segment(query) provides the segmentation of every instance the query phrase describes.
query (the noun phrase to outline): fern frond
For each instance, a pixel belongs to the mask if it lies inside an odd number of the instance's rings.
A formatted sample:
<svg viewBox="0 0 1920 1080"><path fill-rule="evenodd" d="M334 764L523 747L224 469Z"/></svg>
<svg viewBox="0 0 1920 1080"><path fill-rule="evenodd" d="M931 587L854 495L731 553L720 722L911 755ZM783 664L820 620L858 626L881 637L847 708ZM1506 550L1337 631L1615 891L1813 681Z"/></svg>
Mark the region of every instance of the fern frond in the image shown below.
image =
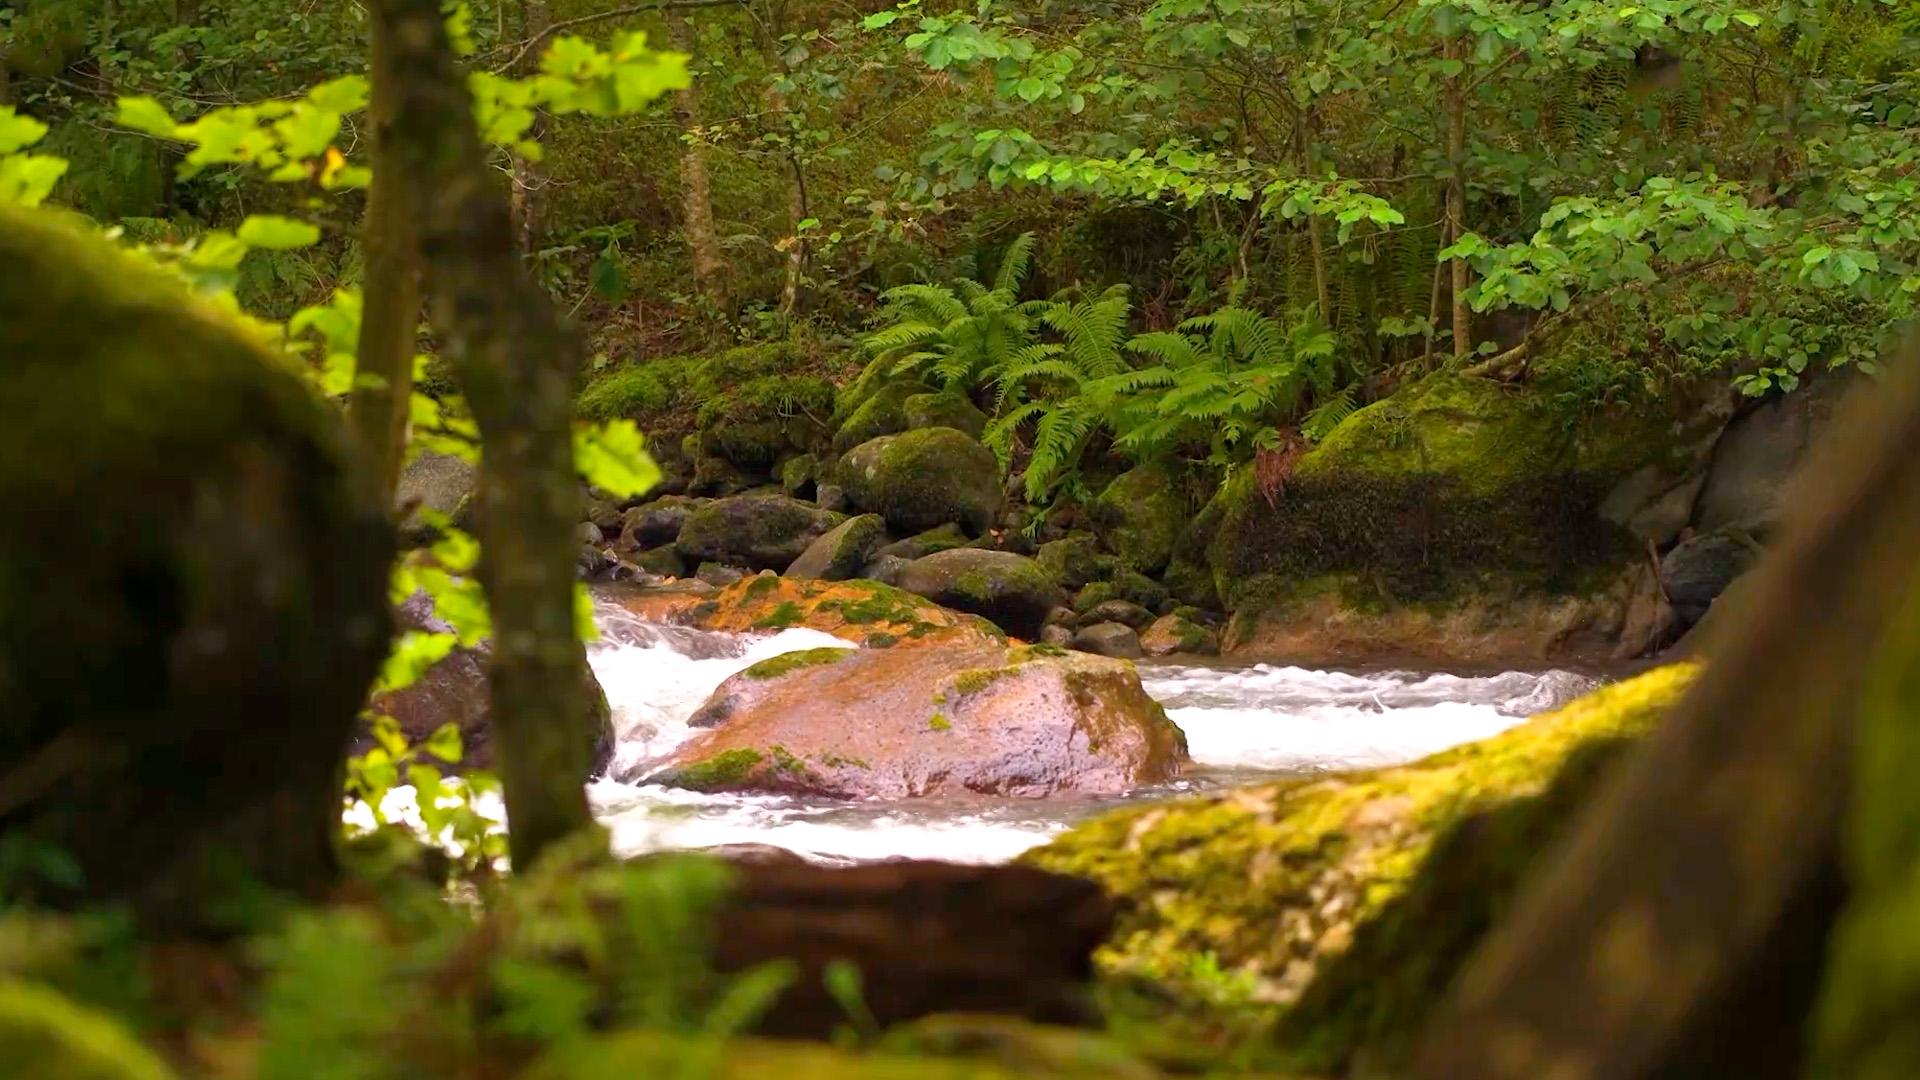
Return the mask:
<svg viewBox="0 0 1920 1080"><path fill-rule="evenodd" d="M1027 231L1011 242L1003 255L993 283L994 289L1016 295L1024 283L1029 272L1035 241L1035 234Z"/></svg>
<svg viewBox="0 0 1920 1080"><path fill-rule="evenodd" d="M1306 415L1300 425L1300 432L1310 442L1319 443L1336 427L1343 422L1357 410L1357 386L1351 384L1324 400Z"/></svg>

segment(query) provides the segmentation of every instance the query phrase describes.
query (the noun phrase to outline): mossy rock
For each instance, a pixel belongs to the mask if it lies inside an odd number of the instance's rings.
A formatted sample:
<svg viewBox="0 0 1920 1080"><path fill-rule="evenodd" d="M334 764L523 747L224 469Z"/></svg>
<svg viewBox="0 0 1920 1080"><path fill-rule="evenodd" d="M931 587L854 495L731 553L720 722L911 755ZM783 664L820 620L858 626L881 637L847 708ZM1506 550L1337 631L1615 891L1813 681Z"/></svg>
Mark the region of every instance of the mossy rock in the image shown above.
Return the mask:
<svg viewBox="0 0 1920 1080"><path fill-rule="evenodd" d="M837 479L853 505L865 512L880 513L898 533L912 533L956 522L974 536L983 533L992 523L1001 501L998 463L991 451L973 439L951 428L932 428L876 438L853 448L841 461Z"/></svg>
<svg viewBox="0 0 1920 1080"><path fill-rule="evenodd" d="M1026 650L976 636L945 636L919 648L828 650L765 661L724 681L689 722L703 730L637 779L707 791L767 792L840 798L908 798L963 793L1034 797L1062 793L1117 794L1176 777L1187 756L1184 736L1143 688L1131 664L1101 657Z"/></svg>
<svg viewBox="0 0 1920 1080"><path fill-rule="evenodd" d="M939 553L911 562L901 574L900 588L932 600L944 606L983 616L1015 636L1030 639L1037 637L1050 611L1061 603L1063 595L1051 576L1032 559L1010 553L964 548Z"/></svg>
<svg viewBox="0 0 1920 1080"><path fill-rule="evenodd" d="M1476 575L1491 568L1543 592L1576 592L1639 556L1630 534L1600 516L1601 501L1620 480L1646 464L1689 456L1671 417L1620 410L1588 417L1567 416L1550 395L1486 380L1439 373L1354 413L1301 459L1280 491L1262 493L1249 470L1225 484L1199 523L1222 598L1235 609L1260 601L1241 587L1262 574L1296 579L1347 571L1375 581L1387 602L1415 602L1456 596L1474 587Z"/></svg>
<svg viewBox="0 0 1920 1080"><path fill-rule="evenodd" d="M1144 464L1118 476L1102 491L1092 506L1092 513L1106 547L1124 563L1148 575L1160 572L1172 558L1188 515L1181 487L1167 468Z"/></svg>
<svg viewBox="0 0 1920 1080"><path fill-rule="evenodd" d="M689 572L687 562L671 543L634 554L629 561L635 566L646 573L665 578L684 578Z"/></svg>
<svg viewBox="0 0 1920 1080"><path fill-rule="evenodd" d="M969 545L969 538L959 524L949 523L882 546L874 553L876 557L889 556L910 560Z"/></svg>
<svg viewBox="0 0 1920 1080"><path fill-rule="evenodd" d="M0 762L42 760L55 746L84 750L0 810L0 832L23 845L55 847L74 859L89 899L163 898L167 913L198 923L247 878L297 893L323 888L332 875L340 753L391 635L385 585L394 549L387 513L366 476L355 473L339 416L277 346L192 298L174 279L117 250L88 225L46 211L0 211L0 489L0 730Z"/></svg>
<svg viewBox="0 0 1920 1080"><path fill-rule="evenodd" d="M674 544L683 557L691 561L707 560L760 569L784 570L816 540L841 522L842 517L782 495L738 495L705 503L687 517Z"/></svg>
<svg viewBox="0 0 1920 1080"><path fill-rule="evenodd" d="M782 458L817 447L825 440L824 418L831 412L834 390L828 380L815 376L767 375L721 391L719 395L704 402L697 413L696 426L702 452L724 458L748 473L770 472Z"/></svg>
<svg viewBox="0 0 1920 1080"><path fill-rule="evenodd" d="M1255 996L1280 1005L1278 1058L1288 1067L1315 1075L1339 1074L1363 1055L1369 1070L1392 1075L1405 1061L1411 1041L1459 967L1510 900L1517 885L1597 786L1606 764L1655 726L1691 682L1696 668L1677 664L1607 687L1495 737L1449 750L1408 766L1244 789L1216 797L1122 810L1084 824L1019 860L1027 865L1093 878L1122 901L1126 915L1099 960L1110 979L1151 979L1165 991L1201 994L1195 958L1252 981Z"/></svg>
<svg viewBox="0 0 1920 1080"><path fill-rule="evenodd" d="M980 439L988 422L988 417L967 398L957 393L938 392L917 394L905 399L902 405L902 414L909 429L944 427L956 429L972 438Z"/></svg>
<svg viewBox="0 0 1920 1080"><path fill-rule="evenodd" d="M668 358L623 367L598 377L583 390L576 402L576 412L583 419L593 421L632 419L649 431L665 423L686 398L687 365L681 358Z"/></svg>
<svg viewBox="0 0 1920 1080"><path fill-rule="evenodd" d="M836 581L856 577L867 564L875 550L886 537L885 522L879 515L867 514L848 519L815 540L786 570L786 576Z"/></svg>
<svg viewBox="0 0 1920 1080"><path fill-rule="evenodd" d="M924 392L926 388L917 382L895 381L883 384L866 396L857 400L841 400L835 415L841 417L832 439L832 448L835 453L843 454L872 439L905 431L908 427L905 411L905 401Z"/></svg>
<svg viewBox="0 0 1920 1080"><path fill-rule="evenodd" d="M813 497L823 470L820 460L813 453L794 455L780 464L778 475L783 493L792 498L805 500Z"/></svg>
<svg viewBox="0 0 1920 1080"><path fill-rule="evenodd" d="M1213 573L1208 567L1176 554L1162 574L1162 581L1172 597L1183 604L1217 612L1223 608Z"/></svg>
<svg viewBox="0 0 1920 1080"><path fill-rule="evenodd" d="M1195 622L1182 613L1173 613L1157 619L1141 633L1140 646L1147 656L1159 657L1173 655L1217 655L1220 650L1220 640L1217 632Z"/></svg>
<svg viewBox="0 0 1920 1080"><path fill-rule="evenodd" d="M1041 544L1035 555L1036 560L1068 591L1078 590L1091 582L1111 577L1116 567L1113 557L1101 552L1097 538L1090 532L1076 532L1060 539Z"/></svg>
<svg viewBox="0 0 1920 1080"><path fill-rule="evenodd" d="M926 644L956 638L1003 643L1006 636L984 618L946 609L922 597L878 582L858 579L834 582L763 574L728 586L692 611L638 609L648 618L675 618L704 629L740 633L807 627L868 648Z"/></svg>
<svg viewBox="0 0 1920 1080"><path fill-rule="evenodd" d="M1085 615L1102 604L1115 600L1123 600L1151 611L1157 611L1171 597L1165 586L1136 571L1120 570L1109 580L1091 582L1074 596L1072 605L1076 614Z"/></svg>

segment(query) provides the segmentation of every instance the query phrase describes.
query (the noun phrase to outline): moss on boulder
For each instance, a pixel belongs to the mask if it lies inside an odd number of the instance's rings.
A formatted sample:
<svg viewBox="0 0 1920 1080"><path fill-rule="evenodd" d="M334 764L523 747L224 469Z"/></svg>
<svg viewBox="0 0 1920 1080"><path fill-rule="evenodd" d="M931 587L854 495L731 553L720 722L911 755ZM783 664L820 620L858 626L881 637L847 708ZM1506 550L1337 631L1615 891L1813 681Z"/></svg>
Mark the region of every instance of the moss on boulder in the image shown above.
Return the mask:
<svg viewBox="0 0 1920 1080"><path fill-rule="evenodd" d="M1440 373L1354 413L1302 459L1270 502L1246 471L1221 488L1203 522L1211 534L1207 554L1225 601L1235 609L1263 600L1245 585L1263 574L1295 579L1348 571L1373 581L1386 602L1406 602L1450 597L1473 588L1480 570L1491 567L1546 592L1574 591L1589 583L1596 567L1616 568L1637 555L1631 536L1598 513L1605 494L1628 473L1671 452L1671 420L1628 413L1571 419L1547 395L1495 382Z"/></svg>
<svg viewBox="0 0 1920 1080"><path fill-rule="evenodd" d="M1078 590L1093 581L1110 577L1115 569L1113 557L1101 552L1097 538L1092 533L1076 532L1060 539L1041 544L1033 557L1068 591Z"/></svg>
<svg viewBox="0 0 1920 1080"><path fill-rule="evenodd" d="M886 538L885 521L877 514L867 514L850 518L815 540L786 570L786 576L837 581L856 577L866 565L876 549Z"/></svg>
<svg viewBox="0 0 1920 1080"><path fill-rule="evenodd" d="M783 458L818 447L825 438L824 419L831 411L834 388L826 379L816 376L766 375L724 390L701 405L695 419L701 452L724 459L741 469L756 474L769 473Z"/></svg>
<svg viewBox="0 0 1920 1080"><path fill-rule="evenodd" d="M1021 858L1026 865L1090 877L1130 906L1099 960L1110 978L1146 978L1196 994L1194 957L1211 957L1218 967L1251 980L1255 996L1279 1006L1279 1051L1289 1066L1315 1074L1340 1072L1362 1055L1374 1071L1401 1064L1424 1018L1534 861L1596 787L1604 765L1653 727L1691 682L1695 668L1678 664L1614 684L1487 740L1455 748L1403 767L1245 789L1205 799L1123 810L1095 819Z"/></svg>
<svg viewBox="0 0 1920 1080"><path fill-rule="evenodd" d="M912 533L955 522L976 536L990 527L1001 502L998 463L991 451L972 438L950 428L931 428L875 438L847 452L838 469L838 480L853 505L863 511L881 514L898 533Z"/></svg>
<svg viewBox="0 0 1920 1080"><path fill-rule="evenodd" d="M985 617L1011 634L1030 639L1037 637L1050 611L1065 599L1052 577L1034 560L1008 552L963 548L942 552L911 562L900 574L900 587L942 605Z"/></svg>
<svg viewBox="0 0 1920 1080"><path fill-rule="evenodd" d="M915 394L902 402L902 414L908 429L944 427L958 430L972 438L980 439L988 422L988 417L967 398L957 393L938 392Z"/></svg>
<svg viewBox="0 0 1920 1080"><path fill-rule="evenodd" d="M687 516L674 544L682 556L692 562L707 560L759 569L783 570L808 549L812 543L842 521L841 516L780 495L739 495L703 504Z"/></svg>
<svg viewBox="0 0 1920 1080"><path fill-rule="evenodd" d="M387 514L367 478L354 472L338 414L275 346L190 296L174 279L118 251L90 228L53 212L0 208L0 491L0 741L0 761L62 760L62 767L6 800L0 830L13 842L62 850L78 865L89 899L163 897L167 912L197 924L246 877L295 893L323 888L332 872L340 753L389 640L386 581L394 547Z"/></svg>
<svg viewBox="0 0 1920 1080"><path fill-rule="evenodd" d="M1106 547L1124 563L1144 573L1155 574L1165 568L1174 553L1188 514L1180 486L1166 468L1144 464L1118 476L1102 491L1090 509Z"/></svg>
<svg viewBox="0 0 1920 1080"><path fill-rule="evenodd" d="M1217 655L1220 648L1219 634L1178 613L1160 617L1141 633L1140 644L1146 656L1158 657L1178 654L1193 655Z"/></svg>
<svg viewBox="0 0 1920 1080"><path fill-rule="evenodd" d="M848 397L844 391L836 407L837 424L832 440L833 452L843 454L872 439L908 430L904 404L908 399L925 392L925 387L916 382L893 381L884 384L857 398Z"/></svg>
<svg viewBox="0 0 1920 1080"><path fill-rule="evenodd" d="M799 626L817 630L868 648L923 644L954 637L1002 643L1006 636L984 618L947 609L918 596L878 582L859 579L835 582L764 574L731 584L712 596L682 596L665 605L657 600L658 589L613 595L609 598L651 619L671 619L706 629L739 633Z"/></svg>

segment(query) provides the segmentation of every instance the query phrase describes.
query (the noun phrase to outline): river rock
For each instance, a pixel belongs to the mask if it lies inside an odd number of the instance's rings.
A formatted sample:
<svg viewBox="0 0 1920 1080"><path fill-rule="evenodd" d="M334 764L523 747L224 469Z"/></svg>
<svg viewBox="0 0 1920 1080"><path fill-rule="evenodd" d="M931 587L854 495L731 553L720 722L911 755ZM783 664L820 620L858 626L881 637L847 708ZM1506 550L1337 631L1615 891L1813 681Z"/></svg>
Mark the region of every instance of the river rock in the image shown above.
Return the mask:
<svg viewBox="0 0 1920 1080"><path fill-rule="evenodd" d="M968 546L968 537L958 524L949 523L903 539L891 542L877 549L874 556L891 556L910 561L943 551Z"/></svg>
<svg viewBox="0 0 1920 1080"><path fill-rule="evenodd" d="M1095 580L1110 577L1115 569L1113 557L1100 552L1097 539L1090 533L1078 532L1063 538L1042 544L1038 547L1035 558L1066 590L1073 591L1078 590Z"/></svg>
<svg viewBox="0 0 1920 1080"><path fill-rule="evenodd" d="M877 555L862 571L860 576L869 579L886 584L897 586L907 567L911 565L911 560L892 555Z"/></svg>
<svg viewBox="0 0 1920 1080"><path fill-rule="evenodd" d="M444 772L457 773L473 768L493 769L491 734L491 694L487 675L492 642L482 641L471 647L457 647L427 670L413 684L398 691L374 695L367 705L370 712L393 717L410 743L421 746L442 726L451 722L460 732L464 752L459 763L440 765ZM591 711L582 736L593 740L593 771L598 775L612 757L614 738L609 703L582 654L582 677ZM435 613L430 597L418 592L399 605L395 615L400 632L451 634L454 628ZM351 753L364 753L374 745L367 731L356 731Z"/></svg>
<svg viewBox="0 0 1920 1080"><path fill-rule="evenodd" d="M1177 654L1198 655L1217 655L1219 651L1219 638L1216 632L1179 614L1170 614L1157 619L1141 634L1140 645L1146 656L1159 657Z"/></svg>
<svg viewBox="0 0 1920 1080"><path fill-rule="evenodd" d="M716 587L725 588L741 581L749 576L750 572L744 568L711 561L707 561L699 564L695 571L694 576L697 580Z"/></svg>
<svg viewBox="0 0 1920 1080"><path fill-rule="evenodd" d="M1694 510L1693 525L1701 533L1733 528L1763 538L1780 519L1782 496L1791 490L1790 481L1851 380L1835 375L1825 375L1796 392L1771 397L1749 407L1729 423L1715 448Z"/></svg>
<svg viewBox="0 0 1920 1080"><path fill-rule="evenodd" d="M682 555L691 561L711 561L760 569L784 570L814 542L840 522L841 517L779 494L737 496L716 500L696 509L687 519L675 543Z"/></svg>
<svg viewBox="0 0 1920 1080"><path fill-rule="evenodd" d="M884 519L877 515L869 514L851 518L830 530L812 543L786 570L786 576L797 578L814 578L833 581L855 577L870 560L873 550L886 536Z"/></svg>
<svg viewBox="0 0 1920 1080"><path fill-rule="evenodd" d="M1000 504L999 465L992 452L975 440L952 428L930 428L871 439L848 452L839 466L838 479L854 506L865 512L880 513L897 533L913 533L956 522L974 536L983 533L992 523Z"/></svg>
<svg viewBox="0 0 1920 1080"><path fill-rule="evenodd" d="M656 621L664 618L708 630L738 633L756 633L799 627L816 630L868 648L925 644L959 638L971 643L1005 644L1005 635L986 619L944 608L924 598L872 580L827 581L762 574L724 588L717 594L685 601L677 609L628 607Z"/></svg>
<svg viewBox="0 0 1920 1080"><path fill-rule="evenodd" d="M919 394L906 398L903 404L903 417L909 429L944 427L957 430L974 439L981 438L989 418L967 398L959 393L940 392Z"/></svg>
<svg viewBox="0 0 1920 1080"><path fill-rule="evenodd" d="M1013 635L1031 639L1036 637L1050 610L1064 599L1051 577L1033 560L1015 554L964 548L937 553L910 563L900 577L899 587L951 608L984 616Z"/></svg>
<svg viewBox="0 0 1920 1080"><path fill-rule="evenodd" d="M355 465L339 413L267 339L193 296L171 275L105 241L96 227L55 211L0 206L0 548L0 828L10 855L5 892L41 905L128 904L182 932L195 932L231 913L238 881L264 891L316 897L332 884L339 820L341 755L365 691L387 651L391 623L385 594L395 548L388 510Z"/></svg>
<svg viewBox="0 0 1920 1080"><path fill-rule="evenodd" d="M688 576L688 568L685 561L672 544L665 545L635 554L630 561L632 565L649 574L664 578L680 578Z"/></svg>
<svg viewBox="0 0 1920 1080"><path fill-rule="evenodd" d="M1118 622L1101 622L1083 628L1075 632L1070 644L1071 648L1082 652L1120 659L1139 659L1143 654L1138 635L1132 628Z"/></svg>
<svg viewBox="0 0 1920 1080"><path fill-rule="evenodd" d="M1661 560L1661 584L1680 622L1687 626L1699 621L1713 602L1737 578L1758 560L1761 550L1757 542L1740 530L1728 529L1688 538L1677 545Z"/></svg>
<svg viewBox="0 0 1920 1080"><path fill-rule="evenodd" d="M1105 622L1120 623L1138 632L1154 621L1155 614L1139 604L1123 599L1113 599L1099 603L1077 619L1077 625L1089 626Z"/></svg>
<svg viewBox="0 0 1920 1080"><path fill-rule="evenodd" d="M678 538L687 520L696 511L712 500L679 496L666 496L626 511L622 519L618 545L624 550L641 550L674 543Z"/></svg>
<svg viewBox="0 0 1920 1080"><path fill-rule="evenodd" d="M816 485L815 502L821 509L837 513L847 513L851 508L851 504L846 495L845 489L836 484L822 483Z"/></svg>
<svg viewBox="0 0 1920 1080"><path fill-rule="evenodd" d="M470 527L472 503L477 484L477 470L474 464L456 455L424 451L403 467L395 486L395 507L405 512L401 530L410 543L427 540L433 531L423 520L422 511L443 515L461 527Z"/></svg>
<svg viewBox="0 0 1920 1080"><path fill-rule="evenodd" d="M1186 757L1185 738L1145 692L1130 664L1040 647L1008 647L979 641L943 640L922 648L820 650L763 661L725 681L702 708L701 715L723 719L717 727L695 736L648 773L647 780L708 791L754 791L847 798L907 798L959 792L1035 797L1062 793L1115 794L1176 776Z"/></svg>
<svg viewBox="0 0 1920 1080"><path fill-rule="evenodd" d="M907 430L904 403L908 398L924 392L925 388L915 381L893 380L874 388L863 397L848 396L860 392L858 383L842 391L843 400L836 403L836 417L842 417L832 439L832 451L843 454L873 439Z"/></svg>
<svg viewBox="0 0 1920 1080"><path fill-rule="evenodd" d="M1061 648L1066 648L1070 646L1074 637L1074 631L1068 626L1061 624L1049 624L1043 627L1038 640L1041 644Z"/></svg>
<svg viewBox="0 0 1920 1080"><path fill-rule="evenodd" d="M1182 487L1164 466L1142 465L1120 475L1103 490L1091 508L1103 542L1124 564L1149 575L1161 571L1171 558L1188 516Z"/></svg>
<svg viewBox="0 0 1920 1080"><path fill-rule="evenodd" d="M1243 992L1277 1010L1274 1044L1303 1052L1289 1057L1295 1075L1344 1076L1346 1063L1367 1060L1370 1075L1407 1076L1406 1054L1487 930L1511 909L1515 892L1561 849L1554 844L1610 774L1606 767L1658 723L1691 682L1695 668L1678 664L1614 684L1494 737L1399 767L1248 787L1196 799L1128 807L1099 816L1020 858L1021 864L1087 877L1105 886L1121 902L1121 919L1101 959L1113 979L1150 978L1205 954L1247 983ZM1374 991L1389 984L1399 989L1384 998Z"/></svg>

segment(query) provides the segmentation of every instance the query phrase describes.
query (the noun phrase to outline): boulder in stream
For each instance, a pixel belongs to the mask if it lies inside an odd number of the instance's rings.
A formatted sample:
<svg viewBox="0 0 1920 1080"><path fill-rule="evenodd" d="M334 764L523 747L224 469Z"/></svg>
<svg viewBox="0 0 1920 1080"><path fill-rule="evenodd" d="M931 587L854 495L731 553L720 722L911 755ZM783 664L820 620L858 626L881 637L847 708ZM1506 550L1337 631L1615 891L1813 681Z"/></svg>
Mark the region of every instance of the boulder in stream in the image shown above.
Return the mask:
<svg viewBox="0 0 1920 1080"><path fill-rule="evenodd" d="M910 798L957 792L1032 797L1066 793L1115 794L1176 777L1186 759L1185 737L1143 688L1131 664L1042 646L1009 647L977 639L939 639L924 647L859 650L820 649L773 658L748 668L723 683L696 715L695 724L716 724L646 770L647 781L710 791L752 791L848 798Z"/></svg>
<svg viewBox="0 0 1920 1080"><path fill-rule="evenodd" d="M701 506L687 517L675 542L682 556L691 562L709 561L758 569L784 570L814 542L840 522L842 517L776 493L721 498Z"/></svg>
<svg viewBox="0 0 1920 1080"><path fill-rule="evenodd" d="M839 466L838 481L853 504L863 511L881 514L896 532L913 533L956 522L974 536L983 533L992 523L1001 501L998 463L992 452L971 437L952 428L934 427L875 438L848 451Z"/></svg>
<svg viewBox="0 0 1920 1080"><path fill-rule="evenodd" d="M940 552L911 562L900 575L899 586L942 605L986 617L1009 633L1027 639L1036 638L1050 611L1065 600L1053 577L1032 559L1011 553L964 548Z"/></svg>

